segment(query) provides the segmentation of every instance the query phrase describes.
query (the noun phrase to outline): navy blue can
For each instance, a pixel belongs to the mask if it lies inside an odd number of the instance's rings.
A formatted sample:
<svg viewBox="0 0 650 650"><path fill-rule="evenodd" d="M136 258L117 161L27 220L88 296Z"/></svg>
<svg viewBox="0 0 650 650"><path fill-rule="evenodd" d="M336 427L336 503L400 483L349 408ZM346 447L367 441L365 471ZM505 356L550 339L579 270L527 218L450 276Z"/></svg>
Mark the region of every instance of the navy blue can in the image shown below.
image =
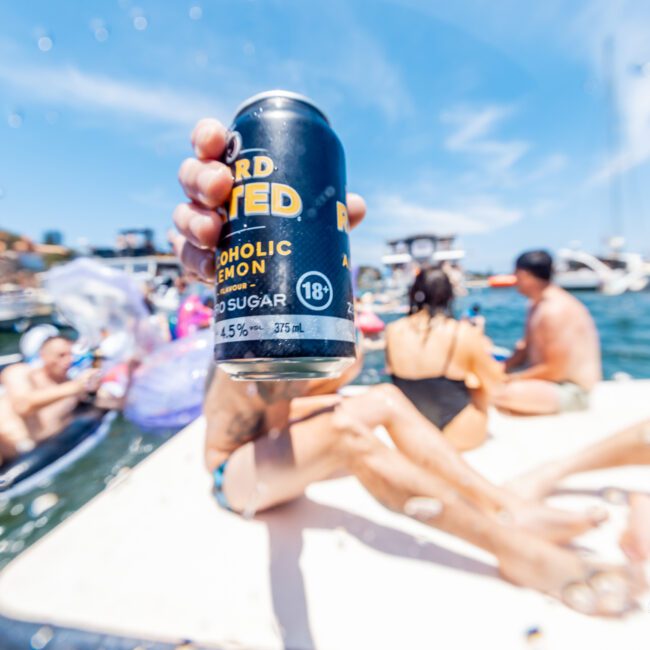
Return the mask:
<svg viewBox="0 0 650 650"><path fill-rule="evenodd" d="M232 168L234 186L223 216L224 222L216 254L215 361L235 379L256 381L322 378L340 375L355 359L355 337L344 151L326 116L307 98L285 91L269 91L250 98L236 111L223 161Z"/></svg>

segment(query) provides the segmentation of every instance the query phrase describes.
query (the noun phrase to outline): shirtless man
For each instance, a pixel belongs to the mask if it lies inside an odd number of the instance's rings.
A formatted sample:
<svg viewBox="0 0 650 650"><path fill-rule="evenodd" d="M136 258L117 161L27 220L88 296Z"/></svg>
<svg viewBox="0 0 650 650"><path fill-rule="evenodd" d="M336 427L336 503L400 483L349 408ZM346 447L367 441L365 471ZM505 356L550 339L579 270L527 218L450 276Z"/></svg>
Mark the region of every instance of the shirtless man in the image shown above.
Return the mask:
<svg viewBox="0 0 650 650"><path fill-rule="evenodd" d="M497 407L520 414L540 415L588 409L590 391L602 377L599 337L593 319L584 305L570 294L552 283L552 258L546 251L531 251L523 254L516 261L517 288L531 303L527 320L525 338L517 344L515 352L506 362L506 384L494 394L493 401Z"/></svg>
<svg viewBox="0 0 650 650"><path fill-rule="evenodd" d="M625 567L595 567L577 554L557 545L599 522L601 513L585 516L525 503L508 491L495 486L473 471L440 432L392 385L378 385L359 396L344 398L334 392L353 375L354 369L338 380L291 382L235 382L218 369L205 398L206 435L205 462L213 477L218 504L233 511L255 513L300 497L309 484L330 477L341 470L351 472L384 506L465 539L495 555L502 574L512 582L543 591L588 614L619 615L631 608L642 583ZM172 236L175 249L188 271L207 281L215 281L214 251L222 225L217 209L228 199L233 181L229 168L218 162L225 148L226 130L217 120L200 120L191 136L196 156L183 162L178 176L190 202L177 206L173 216L178 232ZM352 227L364 217L365 205L360 196L348 194L348 211ZM395 444L394 448L382 444L372 430L383 424Z"/></svg>
<svg viewBox="0 0 650 650"><path fill-rule="evenodd" d="M28 451L40 442L60 432L69 422L73 412L81 400L99 387L99 370L87 370L73 380L67 380L67 373L72 362L72 342L60 336L54 336L44 341L38 353L41 363L37 366L25 363L16 364L5 369L0 377L6 392L0 399L0 465L20 453Z"/></svg>

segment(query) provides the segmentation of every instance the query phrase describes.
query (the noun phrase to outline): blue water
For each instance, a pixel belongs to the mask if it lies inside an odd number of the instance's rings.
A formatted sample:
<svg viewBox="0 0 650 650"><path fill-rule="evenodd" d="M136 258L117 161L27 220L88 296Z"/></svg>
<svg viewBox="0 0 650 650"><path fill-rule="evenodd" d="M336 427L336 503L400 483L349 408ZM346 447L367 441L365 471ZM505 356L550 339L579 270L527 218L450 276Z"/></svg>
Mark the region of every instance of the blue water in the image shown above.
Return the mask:
<svg viewBox="0 0 650 650"><path fill-rule="evenodd" d="M106 440L75 464L54 478L51 484L43 486L30 494L7 501L0 499L0 568L22 551L104 489L107 484L137 464L172 435L174 431L155 432L145 431L119 417L114 423ZM650 378L650 292L612 297L606 297L595 294L575 294L587 305L594 317L600 333L603 353L604 376L610 379L615 372L624 372L636 378ZM487 320L487 333L496 345L511 348L522 335L526 306L525 300L513 290L487 290L471 291L469 296L458 301L455 311L461 315L472 303L479 303ZM356 383L373 384L384 379L384 357L382 352L367 353L363 371ZM58 499L57 503L46 512L36 515L31 512L36 498L44 494L54 494ZM0 355L17 351L17 336L0 332ZM383 318L389 322L398 317L389 315Z"/></svg>

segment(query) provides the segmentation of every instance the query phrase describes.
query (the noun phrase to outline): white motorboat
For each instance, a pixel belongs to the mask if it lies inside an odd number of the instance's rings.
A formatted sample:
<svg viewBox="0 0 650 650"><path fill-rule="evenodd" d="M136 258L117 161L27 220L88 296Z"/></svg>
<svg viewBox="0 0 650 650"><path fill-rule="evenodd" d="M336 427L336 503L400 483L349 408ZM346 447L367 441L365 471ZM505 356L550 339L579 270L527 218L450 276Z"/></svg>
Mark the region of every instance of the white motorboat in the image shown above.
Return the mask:
<svg viewBox="0 0 650 650"><path fill-rule="evenodd" d="M386 289L400 291L405 296L418 270L422 265L441 265L451 277L456 295L465 295L464 275L460 262L465 256L465 251L455 246L455 235L418 234L386 242L390 251L381 258L382 264L388 268L388 276L386 280Z"/></svg>
<svg viewBox="0 0 650 650"><path fill-rule="evenodd" d="M564 289L572 291L584 290L599 291L608 295L619 295L628 291L636 292L644 290L650 281L650 264L644 260L641 254L622 250L622 242L620 238L610 242L610 250L607 254L598 256L578 249L563 249L558 252L556 263L555 282Z"/></svg>

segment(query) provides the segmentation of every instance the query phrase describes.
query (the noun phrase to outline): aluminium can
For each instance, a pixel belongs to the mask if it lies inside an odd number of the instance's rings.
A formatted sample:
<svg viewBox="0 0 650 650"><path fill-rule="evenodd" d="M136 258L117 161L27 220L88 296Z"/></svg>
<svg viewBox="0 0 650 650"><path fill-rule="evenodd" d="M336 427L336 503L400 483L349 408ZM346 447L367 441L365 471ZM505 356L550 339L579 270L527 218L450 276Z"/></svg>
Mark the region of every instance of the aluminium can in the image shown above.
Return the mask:
<svg viewBox="0 0 650 650"><path fill-rule="evenodd" d="M222 214L224 221L216 253L215 362L235 379L259 381L320 378L340 375L355 359L355 337L344 151L326 116L307 97L284 91L271 91L252 97L239 107L229 133L223 161L231 167L234 180L231 196Z"/></svg>

